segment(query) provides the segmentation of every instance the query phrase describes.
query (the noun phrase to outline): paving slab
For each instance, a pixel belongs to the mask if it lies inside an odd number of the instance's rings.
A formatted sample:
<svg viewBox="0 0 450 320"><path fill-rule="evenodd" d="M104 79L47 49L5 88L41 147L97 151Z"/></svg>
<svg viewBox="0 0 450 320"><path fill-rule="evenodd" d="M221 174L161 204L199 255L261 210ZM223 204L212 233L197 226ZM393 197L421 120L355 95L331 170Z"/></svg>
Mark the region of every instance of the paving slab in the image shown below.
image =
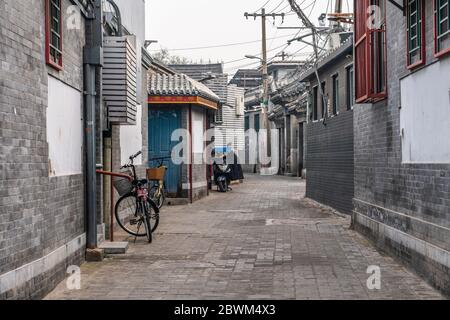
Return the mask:
<svg viewBox="0 0 450 320"><path fill-rule="evenodd" d="M210 196L190 205L165 207L161 214L161 222L151 245L139 238L134 244L134 238L120 232L114 233L117 240L130 241L129 249L125 254L109 256L101 262L83 264L81 268L81 290L68 290L64 281L45 299L383 299L443 299L442 295L415 274L406 269L394 259L380 252L365 238L350 228L350 218L337 215L305 198L305 182L295 177L250 175L242 184L234 186L233 191L228 193L211 192ZM378 266L380 271L380 288L375 289L367 285L370 275L366 272L370 266Z"/></svg>

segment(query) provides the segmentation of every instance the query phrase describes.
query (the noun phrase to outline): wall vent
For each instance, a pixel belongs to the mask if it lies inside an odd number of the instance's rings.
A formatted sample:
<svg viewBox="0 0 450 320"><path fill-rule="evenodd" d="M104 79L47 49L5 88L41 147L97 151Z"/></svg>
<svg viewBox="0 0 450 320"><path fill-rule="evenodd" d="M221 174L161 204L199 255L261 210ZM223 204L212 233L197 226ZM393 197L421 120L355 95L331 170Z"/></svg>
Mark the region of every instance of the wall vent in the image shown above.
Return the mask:
<svg viewBox="0 0 450 320"><path fill-rule="evenodd" d="M136 41L134 36L127 36L123 37L104 37L104 65L102 77L103 87L102 85L103 96L107 109L108 119L111 124L115 124L132 125L136 124L137 102L137 56L135 46Z"/></svg>

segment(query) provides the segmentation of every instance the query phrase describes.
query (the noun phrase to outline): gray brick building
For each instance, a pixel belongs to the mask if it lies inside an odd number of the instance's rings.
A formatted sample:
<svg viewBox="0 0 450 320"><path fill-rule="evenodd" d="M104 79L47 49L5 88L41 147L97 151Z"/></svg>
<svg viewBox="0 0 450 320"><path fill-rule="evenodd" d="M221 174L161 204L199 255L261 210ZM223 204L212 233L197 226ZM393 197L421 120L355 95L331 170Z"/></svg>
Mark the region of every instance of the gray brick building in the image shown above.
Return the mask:
<svg viewBox="0 0 450 320"><path fill-rule="evenodd" d="M353 224L356 229L369 237L379 247L391 253L446 294L450 294L450 164L450 111L449 91L450 87L450 34L445 30L450 30L448 16L450 1L434 1L414 1L403 11L386 1L376 1L381 7L381 22L375 30L369 31L363 22L368 3L364 1L357 2L355 7L356 27L355 35L356 51L355 79L357 103L354 108L355 191L354 198ZM385 33L386 42L368 41L368 39L382 39ZM441 6L440 10L434 11L437 5ZM364 59L370 54L374 59Z"/></svg>
<svg viewBox="0 0 450 320"><path fill-rule="evenodd" d="M318 82L313 68L306 71L300 76L300 81L308 83L309 106L308 107L306 127L306 173L307 179L306 196L320 202L346 214L351 214L354 184L353 111L353 42L351 38L346 40L337 48L329 52L318 62L318 72L326 102L325 106L318 86Z"/></svg>
<svg viewBox="0 0 450 320"><path fill-rule="evenodd" d="M144 157L139 164L146 165L147 125L146 109L142 107L146 101L147 73L150 61L144 62L143 57L147 53L141 51L144 42L145 2L116 0L117 8L121 13L123 38L108 39L118 41L126 38L130 47L128 51L134 53L132 61L135 67L135 87L129 90L133 95L135 102L127 107L131 108L135 124L124 126L112 119L110 106L105 98L108 85L101 71L108 68L108 50L104 50L104 59L97 60L95 90L87 88L86 65L100 57L87 54L85 49L94 45L90 23L94 10L101 10L105 18L103 27L98 23L100 32L106 37L118 37L118 21L108 1L34 1L5 1L0 2L0 223L0 299L18 299L41 298L67 275L67 268L72 265L78 265L84 261L88 237L87 232L86 149L85 129L87 114L86 96L95 92L96 126L96 147L94 161L108 170L120 167L131 153L144 149ZM109 208L109 180L96 176L96 225L98 244L105 238L105 226L109 225L108 216L102 213ZM105 60L105 69L100 65Z"/></svg>
<svg viewBox="0 0 450 320"><path fill-rule="evenodd" d="M62 62L60 69L58 56L44 53L49 49L46 40L46 1L15 1L5 0L0 3L0 155L0 299L21 298L40 298L65 276L67 266L80 263L84 258L85 243L84 186L82 147L83 48L85 41L84 18L80 19L77 27L72 28L70 24L61 23L61 31L65 37L61 52ZM63 0L61 10L63 19L67 18L72 2ZM63 126L71 130L72 145L66 143L69 137ZM64 124L64 113L74 116ZM70 160L61 153L75 157ZM60 100L65 93L67 100Z"/></svg>

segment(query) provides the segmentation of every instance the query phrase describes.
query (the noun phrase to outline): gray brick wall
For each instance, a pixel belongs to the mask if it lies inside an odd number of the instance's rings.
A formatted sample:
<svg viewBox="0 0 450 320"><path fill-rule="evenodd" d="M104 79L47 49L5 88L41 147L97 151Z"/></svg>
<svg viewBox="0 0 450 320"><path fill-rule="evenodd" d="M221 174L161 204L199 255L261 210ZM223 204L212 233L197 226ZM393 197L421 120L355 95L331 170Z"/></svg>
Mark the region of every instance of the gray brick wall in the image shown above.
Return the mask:
<svg viewBox="0 0 450 320"><path fill-rule="evenodd" d="M367 235L381 247L395 255L445 293L450 294L448 261L446 266L435 261L430 255L414 248L416 243L429 248L435 246L449 252L450 226L450 164L402 164L400 132L400 79L412 72L406 69L406 19L399 10L388 4L387 19L388 99L376 104L356 105L354 110L355 164L355 189L354 224L356 229ZM436 61L434 57L433 26L433 14L432 1L426 1L426 64L428 65ZM395 241L387 235L379 225L384 225L390 228L392 235L402 233L408 235L408 241ZM360 223L369 217L372 223L366 224ZM423 106L426 111L431 106Z"/></svg>
<svg viewBox="0 0 450 320"><path fill-rule="evenodd" d="M73 239L84 232L84 181L82 175L49 178L48 157L48 149L46 132L47 78L48 72L78 90L82 90L82 46L84 42L84 26L79 30L67 30L65 24L63 31L66 40L63 47L64 63L64 70L59 73L45 65L44 0L19 1L5 0L0 3L0 186L0 275L40 258ZM34 297L38 289L40 297L65 276L65 268L55 268L47 272L50 279L44 277L31 281L26 288L20 288L8 293L8 298L19 298ZM78 264L84 257L79 254L70 263ZM62 11L64 14L71 1L64 0Z"/></svg>
<svg viewBox="0 0 450 320"><path fill-rule="evenodd" d="M326 83L324 93L328 98L328 117L325 122L326 126L322 121L305 123L306 139L306 173L307 177L306 196L331 207L345 214L351 214L354 189L353 110L347 110L347 67L352 65L352 58L344 55L336 58L330 66L320 70L319 74L321 81ZM337 115L333 115L333 76L337 76L339 81L338 94L339 99ZM322 99L318 93L317 110L319 119L323 117L322 106ZM310 78L310 95L318 82L313 74ZM312 119L312 108L310 108L309 119Z"/></svg>
<svg viewBox="0 0 450 320"><path fill-rule="evenodd" d="M331 207L343 213L351 214L352 210L352 203L354 187L353 178L354 173L353 130L353 111L346 111L333 118L327 119L326 126L321 122L311 123L307 124L307 140L306 167L307 171L306 188L306 196Z"/></svg>

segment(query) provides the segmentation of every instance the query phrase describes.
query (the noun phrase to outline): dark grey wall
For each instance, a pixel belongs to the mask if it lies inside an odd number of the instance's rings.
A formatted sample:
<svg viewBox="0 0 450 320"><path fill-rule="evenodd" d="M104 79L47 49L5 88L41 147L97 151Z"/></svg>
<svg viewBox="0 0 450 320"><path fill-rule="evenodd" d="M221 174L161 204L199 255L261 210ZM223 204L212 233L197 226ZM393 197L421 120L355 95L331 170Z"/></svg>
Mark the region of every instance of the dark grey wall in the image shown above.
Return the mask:
<svg viewBox="0 0 450 320"><path fill-rule="evenodd" d="M352 210L352 203L354 187L353 178L354 174L353 143L353 111L346 111L333 118L328 119L325 127L321 121L307 124L306 135L307 139L306 166L307 171L306 188L306 196L331 207L343 213L351 214Z"/></svg>
<svg viewBox="0 0 450 320"><path fill-rule="evenodd" d="M37 0L25 1L1 0L0 5L0 276L38 259L61 247L84 233L84 175L78 175L49 178L49 154L46 133L46 118L48 90L48 73L81 92L83 88L82 65L82 48L84 44L84 21L80 30L68 30L63 23L64 43L63 48L64 70L59 72L45 65L44 1ZM83 248L61 263L29 281L21 287L0 294L0 298L40 298L65 277L67 265L78 264L85 258ZM64 0L62 8L63 15L71 2Z"/></svg>
<svg viewBox="0 0 450 320"><path fill-rule="evenodd" d="M450 164L402 164L400 130L400 84L399 79L415 71L408 71L406 67L406 19L399 10L388 4L387 19L388 99L377 104L356 105L354 109L355 163L355 193L354 222L355 228L372 239L381 248L392 253L442 291L450 295L448 256L450 249ZM435 61L433 48L433 1L426 1L426 47L427 65ZM423 106L425 111L433 106Z"/></svg>
<svg viewBox="0 0 450 320"><path fill-rule="evenodd" d="M321 81L326 83L324 94L328 97L328 116L325 127L323 120L305 123L306 139L306 196L329 206L345 214L351 214L354 188L354 162L353 139L353 110L347 110L346 95L347 73L346 68L352 64L352 58L345 55L336 58L329 66L320 70L319 74ZM333 75L338 75L339 83L338 92L339 96L338 115L332 115L333 91ZM318 118L323 119L322 105L320 94L318 94ZM310 79L310 95L318 82L313 75ZM313 108L310 107L310 116Z"/></svg>

